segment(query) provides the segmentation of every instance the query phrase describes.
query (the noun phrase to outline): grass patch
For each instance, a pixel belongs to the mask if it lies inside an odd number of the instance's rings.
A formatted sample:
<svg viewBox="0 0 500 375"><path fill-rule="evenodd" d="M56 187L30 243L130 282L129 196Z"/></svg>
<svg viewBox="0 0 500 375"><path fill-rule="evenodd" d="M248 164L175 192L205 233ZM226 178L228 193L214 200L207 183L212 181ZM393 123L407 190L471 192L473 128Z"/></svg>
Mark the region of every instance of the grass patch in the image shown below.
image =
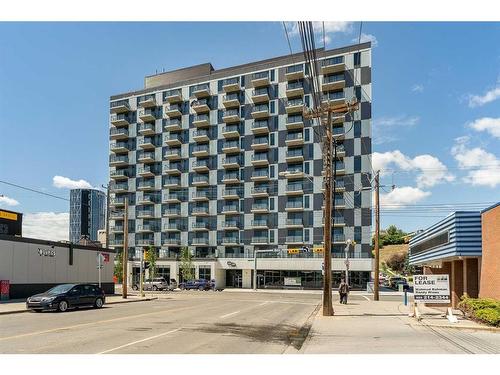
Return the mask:
<svg viewBox="0 0 500 375"><path fill-rule="evenodd" d="M478 321L485 323L489 325L497 327L500 326L500 301L488 298L479 298L475 299L464 296L459 304L458 307L466 316Z"/></svg>

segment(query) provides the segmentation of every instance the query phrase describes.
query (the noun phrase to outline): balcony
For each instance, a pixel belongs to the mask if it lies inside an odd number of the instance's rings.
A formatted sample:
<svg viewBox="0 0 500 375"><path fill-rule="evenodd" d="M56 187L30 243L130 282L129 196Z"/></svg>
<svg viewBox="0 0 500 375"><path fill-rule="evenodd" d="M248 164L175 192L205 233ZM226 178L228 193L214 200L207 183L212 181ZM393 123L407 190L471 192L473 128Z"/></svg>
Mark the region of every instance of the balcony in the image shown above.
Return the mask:
<svg viewBox="0 0 500 375"><path fill-rule="evenodd" d="M178 146L182 145L183 141L183 139L181 135L176 133L170 133L172 134L168 134L164 135L164 144L170 146Z"/></svg>
<svg viewBox="0 0 500 375"><path fill-rule="evenodd" d="M234 220L227 220L223 222L222 223L222 228L224 228L224 230L239 230L240 228L240 226L238 222Z"/></svg>
<svg viewBox="0 0 500 375"><path fill-rule="evenodd" d="M300 79L304 78L304 65L302 64L298 64L300 65L289 66L286 68L285 73L285 78L287 81Z"/></svg>
<svg viewBox="0 0 500 375"><path fill-rule="evenodd" d="M302 132L295 132L293 133L289 133L286 135L285 142L286 146L299 146L304 144L304 140Z"/></svg>
<svg viewBox="0 0 500 375"><path fill-rule="evenodd" d="M344 234L334 234L332 237L332 242L335 244L344 244L346 242Z"/></svg>
<svg viewBox="0 0 500 375"><path fill-rule="evenodd" d="M208 172L209 170L209 164L208 160L198 160L192 162L192 169L197 172Z"/></svg>
<svg viewBox="0 0 500 375"><path fill-rule="evenodd" d="M198 128L204 128L209 126L210 124L210 116L206 114L201 114L203 115L198 115L194 116L192 123L193 125L194 126Z"/></svg>
<svg viewBox="0 0 500 375"><path fill-rule="evenodd" d="M304 242L303 237L301 236L286 236L285 240L285 244L303 244Z"/></svg>
<svg viewBox="0 0 500 375"><path fill-rule="evenodd" d="M192 200L195 201L208 201L210 198L209 192L208 191L200 190L202 191L197 191L192 194Z"/></svg>
<svg viewBox="0 0 500 375"><path fill-rule="evenodd" d="M222 131L222 135L226 138L235 138L240 137L239 126L238 124L233 124L235 125L231 125L223 126Z"/></svg>
<svg viewBox="0 0 500 375"><path fill-rule="evenodd" d="M267 168L264 170L256 170L252 173L251 178L252 181L265 181L269 180L269 172Z"/></svg>
<svg viewBox="0 0 500 375"><path fill-rule="evenodd" d="M287 97L288 98L300 96L304 96L304 90L303 83L300 81L296 82L291 82L286 85L286 88L285 93Z"/></svg>
<svg viewBox="0 0 500 375"><path fill-rule="evenodd" d="M334 137L337 139L343 139L345 135L345 131L343 126L341 127L334 127L332 132Z"/></svg>
<svg viewBox="0 0 500 375"><path fill-rule="evenodd" d="M337 145L337 157L344 157L345 155L345 149L343 144L339 144L341 145Z"/></svg>
<svg viewBox="0 0 500 375"><path fill-rule="evenodd" d="M112 114L110 117L110 121L112 125L117 126L127 126L130 124L129 117L127 114Z"/></svg>
<svg viewBox="0 0 500 375"><path fill-rule="evenodd" d="M151 122L156 120L156 114L154 109L140 109L137 111L138 115L139 119L140 119L144 122Z"/></svg>
<svg viewBox="0 0 500 375"><path fill-rule="evenodd" d="M254 104L265 103L269 102L270 98L268 88L266 87L267 88L262 88L254 89L252 92L251 97L252 101Z"/></svg>
<svg viewBox="0 0 500 375"><path fill-rule="evenodd" d="M152 209L150 210L136 210L136 217L139 218L154 218L154 210Z"/></svg>
<svg viewBox="0 0 500 375"><path fill-rule="evenodd" d="M137 204L140 205L151 205L156 203L156 200L155 195L148 194L142 195L137 197Z"/></svg>
<svg viewBox="0 0 500 375"><path fill-rule="evenodd" d="M163 168L163 174L172 175L180 175L182 172L182 168L181 163L177 162L172 163L168 162L170 163L165 164Z"/></svg>
<svg viewBox="0 0 500 375"><path fill-rule="evenodd" d="M111 155L110 158L110 166L116 166L114 167L121 166L125 166L129 165L129 160L128 155Z"/></svg>
<svg viewBox="0 0 500 375"><path fill-rule="evenodd" d="M286 121L286 127L288 130L295 129L303 129L304 127L304 123L302 115L288 115Z"/></svg>
<svg viewBox="0 0 500 375"><path fill-rule="evenodd" d="M267 203L253 203L251 207L251 212L254 213L268 213L269 211L269 207Z"/></svg>
<svg viewBox="0 0 500 375"><path fill-rule="evenodd" d="M269 117L270 114L268 105L255 105L252 110L251 114L252 118L256 119L265 118Z"/></svg>
<svg viewBox="0 0 500 375"><path fill-rule="evenodd" d="M270 85L270 78L269 71L264 71L266 72L261 72L255 73L252 75L251 82L254 88L266 86Z"/></svg>
<svg viewBox="0 0 500 375"><path fill-rule="evenodd" d="M301 211L305 208L304 207L302 200L298 201L290 201L286 202L285 209L285 211L292 212L297 211Z"/></svg>
<svg viewBox="0 0 500 375"><path fill-rule="evenodd" d="M266 152L262 152L264 153L255 153L252 157L251 161L252 165L257 166L269 165L268 153Z"/></svg>
<svg viewBox="0 0 500 375"><path fill-rule="evenodd" d="M239 158L238 156L230 156L222 159L222 164L223 168L228 169L240 168L240 163Z"/></svg>
<svg viewBox="0 0 500 375"><path fill-rule="evenodd" d="M178 193L172 193L168 192L170 193L164 193L162 198L162 202L167 203L180 203L182 200L182 194Z"/></svg>
<svg viewBox="0 0 500 375"><path fill-rule="evenodd" d="M301 228L304 226L302 218L293 218L291 219L287 219L286 222L286 227L289 228Z"/></svg>
<svg viewBox="0 0 500 375"><path fill-rule="evenodd" d="M252 220L251 223L252 228L255 229L268 229L268 221L266 220Z"/></svg>
<svg viewBox="0 0 500 375"><path fill-rule="evenodd" d="M182 121L179 119L164 119L163 122L163 127L165 131L181 131L182 129Z"/></svg>
<svg viewBox="0 0 500 375"><path fill-rule="evenodd" d="M344 56L336 56L338 57L334 57L326 59L321 61L321 73L325 75L328 74L337 73L345 71L345 65Z"/></svg>
<svg viewBox="0 0 500 375"><path fill-rule="evenodd" d="M167 217L179 217L181 214L181 210L179 209L166 209L162 211L162 216Z"/></svg>
<svg viewBox="0 0 500 375"><path fill-rule="evenodd" d="M232 237L223 237L221 243L226 246L235 246L239 245L239 238L235 236L230 236Z"/></svg>
<svg viewBox="0 0 500 375"><path fill-rule="evenodd" d="M115 114L129 112L130 110L129 101L127 100L119 100L121 101L111 102L110 105L110 112Z"/></svg>
<svg viewBox="0 0 500 375"><path fill-rule="evenodd" d="M222 84L222 88L225 93L227 93L241 90L240 82L238 77L233 77L235 78L231 78L223 80Z"/></svg>
<svg viewBox="0 0 500 375"><path fill-rule="evenodd" d="M199 99L201 98L208 97L211 95L210 89L208 83L204 84L202 84L191 87L191 95Z"/></svg>
<svg viewBox="0 0 500 375"><path fill-rule="evenodd" d="M179 178L166 178L164 181L163 187L168 188L177 188L181 187L181 179Z"/></svg>
<svg viewBox="0 0 500 375"><path fill-rule="evenodd" d="M192 238L192 245L195 246L208 246L209 242L209 241L208 237L196 237Z"/></svg>
<svg viewBox="0 0 500 375"><path fill-rule="evenodd" d="M269 188L267 187L253 187L251 191L251 195L254 197L268 197L269 195Z"/></svg>
<svg viewBox="0 0 500 375"><path fill-rule="evenodd" d="M127 142L117 142L115 141L110 143L110 151L116 153L128 153L129 149L129 143Z"/></svg>
<svg viewBox="0 0 500 375"><path fill-rule="evenodd" d="M225 153L237 153L241 151L240 147L240 143L237 141L225 141L222 148L222 152Z"/></svg>
<svg viewBox="0 0 500 375"><path fill-rule="evenodd" d="M130 177L129 174L128 169L118 169L116 170L111 172L109 177L112 179L117 181L122 180L126 180Z"/></svg>
<svg viewBox="0 0 500 375"><path fill-rule="evenodd" d="M238 189L224 189L222 193L222 198L225 199L238 199L240 198L239 191Z"/></svg>
<svg viewBox="0 0 500 375"><path fill-rule="evenodd" d="M164 158L168 160L179 160L181 157L181 149L179 148L175 148L177 149L171 149L167 150L164 154Z"/></svg>
<svg viewBox="0 0 500 375"><path fill-rule="evenodd" d="M191 107L197 114L206 113L210 111L209 103L209 99L199 99L201 100L196 100L191 103Z"/></svg>
<svg viewBox="0 0 500 375"><path fill-rule="evenodd" d="M155 97L155 95L148 95L139 99L138 104L139 107L145 108L149 108L154 107L157 105Z"/></svg>
<svg viewBox="0 0 500 375"><path fill-rule="evenodd" d="M164 100L168 102L169 103L175 103L182 102L183 100L182 93L181 89L174 89L172 90L166 91L164 94Z"/></svg>
<svg viewBox="0 0 500 375"><path fill-rule="evenodd" d="M226 205L222 207L222 213L226 215L235 215L240 213L239 210L238 205Z"/></svg>
<svg viewBox="0 0 500 375"><path fill-rule="evenodd" d="M299 184L295 183L293 184L287 184L286 187L285 194L288 195L304 195L303 186L300 182Z"/></svg>
<svg viewBox="0 0 500 375"><path fill-rule="evenodd" d="M238 183L240 182L239 175L238 173L228 173L226 172L223 177L222 182L222 183L227 184Z"/></svg>
<svg viewBox="0 0 500 375"><path fill-rule="evenodd" d="M144 152L137 152L137 161L143 163L151 163L155 162L155 152L146 152L142 151Z"/></svg>
<svg viewBox="0 0 500 375"><path fill-rule="evenodd" d="M209 154L209 146L206 144L203 144L199 145L194 145L192 151L192 155L196 157L201 157L210 155Z"/></svg>
<svg viewBox="0 0 500 375"><path fill-rule="evenodd" d="M251 129L254 134L268 134L269 132L269 124L267 120L255 120L252 124L252 129Z"/></svg>
<svg viewBox="0 0 500 375"><path fill-rule="evenodd" d="M151 150L155 148L155 144L153 143L153 139L149 137L147 138L145 137L141 139L139 138L137 141L137 143L140 148L145 149Z"/></svg>
<svg viewBox="0 0 500 375"><path fill-rule="evenodd" d="M110 226L109 230L110 230L111 233L123 233L124 231L124 226Z"/></svg>
<svg viewBox="0 0 500 375"><path fill-rule="evenodd" d="M164 225L163 228L164 231L175 232L179 231L184 230L185 227L183 226L181 222L169 222L169 223Z"/></svg>
<svg viewBox="0 0 500 375"><path fill-rule="evenodd" d="M339 90L344 88L345 86L345 77L343 73L339 74L331 75L327 76L323 76L322 89L322 91L326 91Z"/></svg>
<svg viewBox="0 0 500 375"><path fill-rule="evenodd" d="M285 104L285 109L287 114L302 113L304 108L304 104L305 104L302 98L297 98L295 99L291 99L286 101Z"/></svg>
<svg viewBox="0 0 500 375"><path fill-rule="evenodd" d="M333 105L337 105L344 104L345 102L345 94L343 90L341 91L335 91L327 92L329 93L323 95L322 100L323 103L329 103Z"/></svg>
<svg viewBox="0 0 500 375"><path fill-rule="evenodd" d="M164 114L170 118L177 118L181 116L182 116L182 104L169 104L164 107Z"/></svg>
<svg viewBox="0 0 500 375"><path fill-rule="evenodd" d="M231 93L233 94L228 94L223 96L223 98L222 103L225 108L230 108L239 107L240 105L239 95L236 93Z"/></svg>
<svg viewBox="0 0 500 375"><path fill-rule="evenodd" d="M238 122L241 120L240 115L240 111L237 109L229 109L223 112L223 114L222 119L224 123L231 123Z"/></svg>
<svg viewBox="0 0 500 375"><path fill-rule="evenodd" d="M209 131L206 129L198 129L193 132L193 136L192 137L195 142L208 142L210 139L209 135Z"/></svg>
<svg viewBox="0 0 500 375"><path fill-rule="evenodd" d="M209 210L208 206L206 207L193 207L192 210L192 215L195 216L208 216L209 214Z"/></svg>
<svg viewBox="0 0 500 375"><path fill-rule="evenodd" d="M336 173L338 175L344 175L345 173L345 163L342 161L338 161L335 163ZM324 176L325 171L322 171L322 175Z"/></svg>
<svg viewBox="0 0 500 375"><path fill-rule="evenodd" d="M153 177L156 175L157 171L156 169L151 166L145 166L143 167L139 167L137 170L137 172L138 176L143 177Z"/></svg>
<svg viewBox="0 0 500 375"><path fill-rule="evenodd" d="M209 178L206 176L201 175L199 176L194 176L192 181L192 185L195 186L208 186L209 184Z"/></svg>
<svg viewBox="0 0 500 375"><path fill-rule="evenodd" d="M197 231L206 231L210 229L209 223L201 221L202 222L193 222L192 225L192 230Z"/></svg>
<svg viewBox="0 0 500 375"><path fill-rule="evenodd" d="M144 233L160 231L157 225L147 224L143 224L145 225L138 225L136 231L139 233Z"/></svg>
<svg viewBox="0 0 500 375"><path fill-rule="evenodd" d="M304 156L302 147L298 149L293 149L287 150L285 160L287 162L297 162L304 161Z"/></svg>
<svg viewBox="0 0 500 375"><path fill-rule="evenodd" d="M154 181L140 181L137 186L137 190L144 191L151 191L155 190L155 185Z"/></svg>
<svg viewBox="0 0 500 375"><path fill-rule="evenodd" d="M109 245L112 246L123 247L124 241L123 239L110 239L109 241Z"/></svg>
<svg viewBox="0 0 500 375"><path fill-rule="evenodd" d="M289 179L303 178L304 177L304 173L302 168L298 168L290 167L289 165L289 169L288 169L286 174L285 175L286 178Z"/></svg>
<svg viewBox="0 0 500 375"><path fill-rule="evenodd" d="M117 193L121 193L128 192L129 189L128 182L124 182L126 183L114 183L110 184L110 190L113 192Z"/></svg>
<svg viewBox="0 0 500 375"><path fill-rule="evenodd" d="M344 209L346 207L345 200L342 198L336 198L334 202L335 206L335 209Z"/></svg>
<svg viewBox="0 0 500 375"><path fill-rule="evenodd" d="M180 238L163 238L162 241L162 245L167 246L180 246L181 242Z"/></svg>
<svg viewBox="0 0 500 375"><path fill-rule="evenodd" d="M111 199L110 204L111 206L116 207L124 207L126 199L126 197L115 197Z"/></svg>
<svg viewBox="0 0 500 375"><path fill-rule="evenodd" d="M128 139L129 135L128 130L124 128L111 128L110 131L110 138L111 140L115 140Z"/></svg>
<svg viewBox="0 0 500 375"><path fill-rule="evenodd" d="M251 143L251 148L254 150L267 150L269 147L269 141L268 137L256 137L255 139L254 137L252 144Z"/></svg>
<svg viewBox="0 0 500 375"><path fill-rule="evenodd" d="M150 123L146 123L144 124L138 124L138 133L142 135L150 136L156 134L155 125Z"/></svg>
<svg viewBox="0 0 500 375"><path fill-rule="evenodd" d="M268 237L260 236L253 236L251 239L251 245L255 245L268 244L269 242L269 241Z"/></svg>

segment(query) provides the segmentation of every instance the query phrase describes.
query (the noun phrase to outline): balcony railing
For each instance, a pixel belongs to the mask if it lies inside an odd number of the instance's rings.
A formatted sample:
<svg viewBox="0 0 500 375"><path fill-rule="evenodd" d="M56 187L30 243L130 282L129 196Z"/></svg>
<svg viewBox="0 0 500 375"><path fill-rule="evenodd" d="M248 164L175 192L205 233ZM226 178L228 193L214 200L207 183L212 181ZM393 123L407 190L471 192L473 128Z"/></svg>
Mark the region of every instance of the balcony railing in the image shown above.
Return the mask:
<svg viewBox="0 0 500 375"><path fill-rule="evenodd" d="M208 214L209 212L209 208L207 207L194 207L192 208L192 212L193 214L200 213L204 213Z"/></svg>
<svg viewBox="0 0 500 375"><path fill-rule="evenodd" d="M303 237L301 236L286 236L286 242L293 243L302 243L303 241Z"/></svg>
<svg viewBox="0 0 500 375"><path fill-rule="evenodd" d="M118 100L120 101L111 102L110 105L111 111L116 112L130 111L129 101L127 100Z"/></svg>
<svg viewBox="0 0 500 375"><path fill-rule="evenodd" d="M207 222L193 222L192 224L192 228L195 229L209 229L209 223Z"/></svg>
<svg viewBox="0 0 500 375"><path fill-rule="evenodd" d="M303 206L303 202L301 201L289 201L287 202L286 203L286 208L302 208Z"/></svg>
<svg viewBox="0 0 500 375"><path fill-rule="evenodd" d="M301 64L298 65L290 66L289 65L286 69L286 74L301 72L303 72L304 68L305 67Z"/></svg>
<svg viewBox="0 0 500 375"><path fill-rule="evenodd" d="M200 168L204 167L209 168L210 166L208 160L197 160L192 162L192 167L195 168Z"/></svg>
<svg viewBox="0 0 500 375"><path fill-rule="evenodd" d="M207 183L209 182L209 178L204 176L194 176L193 178L193 182L196 183Z"/></svg>
<svg viewBox="0 0 500 375"><path fill-rule="evenodd" d="M192 239L192 243L195 244L207 244L209 241L208 237L195 237L193 238Z"/></svg>
<svg viewBox="0 0 500 375"><path fill-rule="evenodd" d="M128 155L111 155L110 158L110 164L128 164L129 160Z"/></svg>
<svg viewBox="0 0 500 375"><path fill-rule="evenodd" d="M179 209L165 209L162 214L165 216L171 215L172 216L180 215L181 214L181 210Z"/></svg>
<svg viewBox="0 0 500 375"><path fill-rule="evenodd" d="M225 221L223 222L222 223L222 227L227 229L228 228L239 228L240 226L239 222L237 221Z"/></svg>
<svg viewBox="0 0 500 375"><path fill-rule="evenodd" d="M233 243L239 243L239 238L237 237L223 237L222 239L222 243L224 244Z"/></svg>
<svg viewBox="0 0 500 375"><path fill-rule="evenodd" d="M226 205L222 207L222 212L229 212L238 211L238 206L236 205Z"/></svg>
<svg viewBox="0 0 500 375"><path fill-rule="evenodd" d="M163 229L166 230L184 230L184 225L181 224L183 223L177 222L172 222L174 223L169 223L163 226Z"/></svg>
<svg viewBox="0 0 500 375"><path fill-rule="evenodd" d="M143 188L150 189L154 189L155 187L155 186L154 182L139 182L137 186L138 186L139 189L145 189Z"/></svg>
<svg viewBox="0 0 500 375"><path fill-rule="evenodd" d="M286 85L286 89L288 90L292 90L303 89L303 83L299 81L300 82L291 82Z"/></svg>
<svg viewBox="0 0 500 375"><path fill-rule="evenodd" d="M210 195L208 191L195 191L197 192L193 192L192 197L195 198L199 198L197 199L204 198L210 198Z"/></svg>
<svg viewBox="0 0 500 375"><path fill-rule="evenodd" d="M345 240L345 235L343 234L334 234L333 237L333 242L344 242Z"/></svg>
<svg viewBox="0 0 500 375"><path fill-rule="evenodd" d="M252 205L252 210L268 210L269 208L268 204L265 204L255 203L253 204Z"/></svg>
<svg viewBox="0 0 500 375"><path fill-rule="evenodd" d="M114 128L110 129L110 137L112 138L116 138L120 137L127 138L129 134L128 129L120 128Z"/></svg>
<svg viewBox="0 0 500 375"><path fill-rule="evenodd" d="M171 130L180 130L182 127L182 121L179 119L164 119L163 122L164 129L168 131Z"/></svg>
<svg viewBox="0 0 500 375"><path fill-rule="evenodd" d="M268 160L268 156L267 152L263 153L259 153L252 155L252 161L259 161Z"/></svg>
<svg viewBox="0 0 500 375"><path fill-rule="evenodd" d="M303 190L303 185L301 184L290 184L286 185L286 190L289 191L299 191Z"/></svg>
<svg viewBox="0 0 500 375"><path fill-rule="evenodd" d="M259 236L255 236L251 238L251 243L260 243L264 244L269 242L268 237Z"/></svg>
<svg viewBox="0 0 500 375"><path fill-rule="evenodd" d="M269 192L269 188L267 187L255 187L251 189L252 194L268 194Z"/></svg>
<svg viewBox="0 0 500 375"><path fill-rule="evenodd" d="M303 117L300 115L295 115L291 116L289 115L286 120L287 125L288 124L292 123L303 122Z"/></svg>
<svg viewBox="0 0 500 375"><path fill-rule="evenodd" d="M154 210L136 210L137 217L152 216L154 216Z"/></svg>
<svg viewBox="0 0 500 375"><path fill-rule="evenodd" d="M303 135L302 132L298 132L294 133L288 133L286 136L286 141L299 140L303 139Z"/></svg>
<svg viewBox="0 0 500 375"><path fill-rule="evenodd" d="M304 156L303 150L301 148L299 149L292 149L287 151L286 153L286 157L295 157Z"/></svg>
<svg viewBox="0 0 500 375"><path fill-rule="evenodd" d="M323 100L326 101L341 101L345 100L345 95L344 91L334 91L330 92L327 92L329 93L323 95Z"/></svg>
<svg viewBox="0 0 500 375"><path fill-rule="evenodd" d="M267 177L269 176L269 172L266 168L266 170L259 171L255 171L252 173L252 177Z"/></svg>
<svg viewBox="0 0 500 375"><path fill-rule="evenodd" d="M286 221L286 225L303 225L303 219L301 218L293 218L291 219L287 219Z"/></svg>
<svg viewBox="0 0 500 375"><path fill-rule="evenodd" d="M255 227L267 227L268 225L268 221L266 220L252 220L251 224Z"/></svg>
<svg viewBox="0 0 500 375"><path fill-rule="evenodd" d="M323 79L323 83L331 83L343 81L345 80L345 78L344 74L336 74L334 75L324 76Z"/></svg>

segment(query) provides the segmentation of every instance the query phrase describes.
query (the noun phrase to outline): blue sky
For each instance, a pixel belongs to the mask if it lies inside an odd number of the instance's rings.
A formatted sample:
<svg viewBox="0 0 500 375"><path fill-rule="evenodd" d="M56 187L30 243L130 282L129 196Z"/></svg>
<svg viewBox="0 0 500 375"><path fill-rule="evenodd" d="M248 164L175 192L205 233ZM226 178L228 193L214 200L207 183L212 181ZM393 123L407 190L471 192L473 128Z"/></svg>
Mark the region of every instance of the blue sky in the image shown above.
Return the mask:
<svg viewBox="0 0 500 375"><path fill-rule="evenodd" d="M62 176L75 181L83 179L94 187L107 182L109 95L142 88L145 75L211 61L216 69L286 54L289 50L281 23L184 23L176 22L154 23L0 23L0 179L69 198L69 189L54 186L53 176ZM426 204L496 202L500 196L500 23L363 23L363 39L373 40L373 133L374 165L385 170L382 183L397 186L393 192L388 186L382 193L386 210L391 204ZM69 203L0 184L0 207L37 215L26 216L33 236L50 230L48 223L64 224L69 208ZM400 208L395 212L382 212L382 227L394 223L408 230L424 228L445 214L441 207ZM358 38L359 22L349 23L327 23L327 49L350 44ZM300 41L289 24L293 52L300 52ZM54 236L63 236L63 230Z"/></svg>

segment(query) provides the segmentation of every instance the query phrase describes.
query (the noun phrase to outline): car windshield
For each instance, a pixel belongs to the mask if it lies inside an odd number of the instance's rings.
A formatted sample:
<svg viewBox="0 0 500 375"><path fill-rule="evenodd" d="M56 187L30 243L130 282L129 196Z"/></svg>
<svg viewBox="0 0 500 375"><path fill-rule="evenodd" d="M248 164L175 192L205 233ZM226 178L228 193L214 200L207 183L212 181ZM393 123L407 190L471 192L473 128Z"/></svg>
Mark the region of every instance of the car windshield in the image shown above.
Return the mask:
<svg viewBox="0 0 500 375"><path fill-rule="evenodd" d="M47 294L51 294L52 295L64 293L68 292L74 285L75 284L63 284L52 288L47 291Z"/></svg>

